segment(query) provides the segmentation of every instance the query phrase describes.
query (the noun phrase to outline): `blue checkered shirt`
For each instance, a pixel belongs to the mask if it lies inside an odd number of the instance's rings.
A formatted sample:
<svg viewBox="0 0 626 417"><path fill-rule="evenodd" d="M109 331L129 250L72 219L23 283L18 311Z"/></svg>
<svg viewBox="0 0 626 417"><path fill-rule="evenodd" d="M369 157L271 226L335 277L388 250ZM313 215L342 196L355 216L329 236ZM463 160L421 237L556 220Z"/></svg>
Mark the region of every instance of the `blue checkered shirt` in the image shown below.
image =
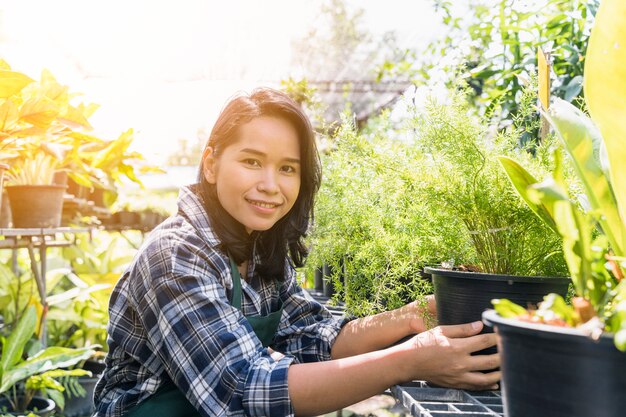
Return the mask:
<svg viewBox="0 0 626 417"><path fill-rule="evenodd" d="M229 304L233 284L228 256L217 248L219 243L210 226L208 218L199 198L190 187L183 187L178 198L178 213L162 224L148 236L129 268L122 276L112 292L109 309L108 341L109 351L106 360L106 369L95 390L96 416L119 417L135 405L148 399L163 385L173 382L202 416L285 416L294 415L288 392L287 371L290 364L329 360L331 347L345 321L333 318L323 306L307 297L297 283L294 269L287 265L287 278L278 291L274 284L263 282L255 272L254 256L249 264L247 280L242 280L242 313ZM262 345L243 315L267 314L275 309L280 298L285 306L272 348L286 355L280 360L274 360Z"/></svg>

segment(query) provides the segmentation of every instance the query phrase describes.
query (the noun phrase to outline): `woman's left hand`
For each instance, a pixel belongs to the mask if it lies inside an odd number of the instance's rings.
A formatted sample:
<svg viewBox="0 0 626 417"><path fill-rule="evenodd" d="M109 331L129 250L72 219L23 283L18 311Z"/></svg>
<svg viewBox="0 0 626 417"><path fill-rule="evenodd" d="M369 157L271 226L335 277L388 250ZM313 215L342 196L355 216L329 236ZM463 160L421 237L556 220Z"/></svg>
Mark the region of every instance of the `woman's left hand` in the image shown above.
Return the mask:
<svg viewBox="0 0 626 417"><path fill-rule="evenodd" d="M437 318L436 301L435 296L432 294L425 297L424 301L415 301L406 306L411 309L411 315L409 321L410 334L420 333L437 325Z"/></svg>

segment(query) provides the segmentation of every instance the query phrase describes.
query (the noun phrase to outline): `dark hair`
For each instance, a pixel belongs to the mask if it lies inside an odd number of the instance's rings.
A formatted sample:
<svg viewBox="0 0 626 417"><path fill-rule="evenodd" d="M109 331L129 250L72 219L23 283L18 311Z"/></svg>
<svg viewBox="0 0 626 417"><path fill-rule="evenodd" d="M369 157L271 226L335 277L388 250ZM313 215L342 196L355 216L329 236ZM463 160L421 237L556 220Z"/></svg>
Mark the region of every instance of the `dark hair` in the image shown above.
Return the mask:
<svg viewBox="0 0 626 417"><path fill-rule="evenodd" d="M319 188L321 179L321 168L313 130L310 121L299 105L285 93L269 88L257 88L249 95L239 95L229 101L220 114L212 130L206 146L211 146L216 157L222 153L224 149L236 140L241 126L259 117L276 117L287 121L294 127L298 134L300 149L301 178L299 194L291 210L273 226L269 230L248 234L244 226L231 216L222 206L217 197L216 186L207 182L204 176L201 162L198 175L199 189L205 209L223 250L231 256L238 265L249 259L255 246L260 260L257 271L264 280L284 280L285 260L288 255L294 267L302 267L309 252L304 241L310 223L313 219L315 195Z"/></svg>

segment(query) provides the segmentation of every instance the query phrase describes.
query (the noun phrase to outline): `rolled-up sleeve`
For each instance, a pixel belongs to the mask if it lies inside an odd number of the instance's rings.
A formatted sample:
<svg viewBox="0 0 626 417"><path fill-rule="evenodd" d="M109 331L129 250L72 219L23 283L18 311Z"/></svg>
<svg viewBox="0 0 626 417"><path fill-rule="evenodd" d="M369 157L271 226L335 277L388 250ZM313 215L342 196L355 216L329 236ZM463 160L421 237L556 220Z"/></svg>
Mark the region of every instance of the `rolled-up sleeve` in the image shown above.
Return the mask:
<svg viewBox="0 0 626 417"><path fill-rule="evenodd" d="M171 379L203 416L233 415L265 416L272 415L288 416L294 414L288 392L287 378L288 368L295 358L286 356L276 362L262 346L244 316L229 304L225 289L217 275L220 268L211 266L214 259L195 252L184 244L170 249L175 251L174 256L167 258L176 262L162 262L152 259L145 263L146 270L141 287L135 287L134 300L143 325L148 331L148 340L156 356ZM158 248L154 253L163 254L165 248Z"/></svg>
<svg viewBox="0 0 626 417"><path fill-rule="evenodd" d="M331 349L342 327L348 322L350 318L334 318L329 311L318 302L305 295L304 291L297 283L295 271L288 267L289 271L288 278L282 287L280 295L283 301L283 316L273 345L276 350L285 354L292 355L301 363L331 360Z"/></svg>

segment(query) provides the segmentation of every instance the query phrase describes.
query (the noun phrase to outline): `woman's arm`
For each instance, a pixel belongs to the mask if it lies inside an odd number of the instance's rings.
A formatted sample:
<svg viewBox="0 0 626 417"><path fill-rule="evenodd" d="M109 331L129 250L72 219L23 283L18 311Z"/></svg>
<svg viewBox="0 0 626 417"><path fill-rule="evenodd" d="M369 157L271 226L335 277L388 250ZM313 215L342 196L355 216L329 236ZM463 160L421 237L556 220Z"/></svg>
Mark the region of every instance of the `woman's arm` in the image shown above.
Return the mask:
<svg viewBox="0 0 626 417"><path fill-rule="evenodd" d="M494 389L500 377L500 371L485 373L479 371L497 368L499 364L499 354L470 356L472 352L495 345L495 334L476 335L482 327L482 323L477 322L468 324L451 326L441 326L419 334L405 342L389 348L327 362L291 365L288 372L288 385L290 398L296 415L317 415L329 412L357 402L381 392L395 384L416 379L428 380L442 386L451 386L468 389Z"/></svg>
<svg viewBox="0 0 626 417"><path fill-rule="evenodd" d="M427 317L436 318L436 306L434 296L426 296L426 303L419 303L415 301L398 309L359 319L348 322L342 329L332 347L331 354L333 359L339 359L380 349L387 347L405 337L419 333L428 329Z"/></svg>

